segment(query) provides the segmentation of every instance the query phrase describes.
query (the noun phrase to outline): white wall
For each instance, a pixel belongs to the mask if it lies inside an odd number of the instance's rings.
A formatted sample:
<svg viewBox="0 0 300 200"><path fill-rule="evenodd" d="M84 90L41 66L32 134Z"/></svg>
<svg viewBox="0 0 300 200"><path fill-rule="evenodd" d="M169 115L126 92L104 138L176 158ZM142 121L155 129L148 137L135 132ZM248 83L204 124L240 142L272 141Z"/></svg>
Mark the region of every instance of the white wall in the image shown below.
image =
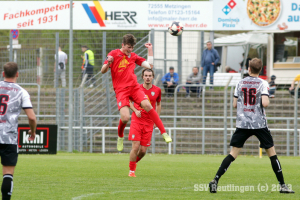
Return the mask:
<svg viewBox="0 0 300 200"><path fill-rule="evenodd" d="M240 67L240 64L238 63L242 62L243 58L242 54L244 53L244 50L242 46L228 46L227 51L227 59L226 66L228 66L237 71L239 71Z"/></svg>

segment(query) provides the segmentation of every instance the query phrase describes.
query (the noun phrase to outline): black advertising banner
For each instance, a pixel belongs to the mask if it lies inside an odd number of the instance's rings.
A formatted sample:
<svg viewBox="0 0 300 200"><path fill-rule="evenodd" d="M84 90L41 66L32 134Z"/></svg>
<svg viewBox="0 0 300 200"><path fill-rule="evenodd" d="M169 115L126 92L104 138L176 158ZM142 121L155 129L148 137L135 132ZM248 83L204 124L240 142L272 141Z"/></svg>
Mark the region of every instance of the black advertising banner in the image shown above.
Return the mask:
<svg viewBox="0 0 300 200"><path fill-rule="evenodd" d="M20 124L18 127L18 141L19 153L22 154L56 154L57 152L57 125L38 125L37 127L35 140L34 141L30 141L28 140L29 136L28 132L30 128L28 124L26 125Z"/></svg>

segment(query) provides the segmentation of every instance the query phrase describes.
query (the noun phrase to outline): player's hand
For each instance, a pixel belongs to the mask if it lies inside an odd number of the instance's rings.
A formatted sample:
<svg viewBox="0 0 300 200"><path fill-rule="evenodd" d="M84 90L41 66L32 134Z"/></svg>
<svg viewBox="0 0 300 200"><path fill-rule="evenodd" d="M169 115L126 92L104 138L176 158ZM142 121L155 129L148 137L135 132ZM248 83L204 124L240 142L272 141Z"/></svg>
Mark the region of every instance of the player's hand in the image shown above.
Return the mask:
<svg viewBox="0 0 300 200"><path fill-rule="evenodd" d="M115 59L111 56L107 56L108 65L109 64L111 64L114 60Z"/></svg>
<svg viewBox="0 0 300 200"><path fill-rule="evenodd" d="M212 64L213 65L215 65L213 61Z"/></svg>
<svg viewBox="0 0 300 200"><path fill-rule="evenodd" d="M155 128L153 129L157 128L156 124L154 124L153 128Z"/></svg>
<svg viewBox="0 0 300 200"><path fill-rule="evenodd" d="M31 131L30 129L28 132L30 135L31 136L27 139L30 141L34 141L36 134L36 133Z"/></svg>
<svg viewBox="0 0 300 200"><path fill-rule="evenodd" d="M295 88L291 87L289 89L290 91L294 89Z"/></svg>
<svg viewBox="0 0 300 200"><path fill-rule="evenodd" d="M141 118L141 111L137 110L138 111L135 111L136 116L139 118Z"/></svg>
<svg viewBox="0 0 300 200"><path fill-rule="evenodd" d="M147 43L146 42L145 47L149 49L150 47L152 50L152 46L153 47L151 43Z"/></svg>

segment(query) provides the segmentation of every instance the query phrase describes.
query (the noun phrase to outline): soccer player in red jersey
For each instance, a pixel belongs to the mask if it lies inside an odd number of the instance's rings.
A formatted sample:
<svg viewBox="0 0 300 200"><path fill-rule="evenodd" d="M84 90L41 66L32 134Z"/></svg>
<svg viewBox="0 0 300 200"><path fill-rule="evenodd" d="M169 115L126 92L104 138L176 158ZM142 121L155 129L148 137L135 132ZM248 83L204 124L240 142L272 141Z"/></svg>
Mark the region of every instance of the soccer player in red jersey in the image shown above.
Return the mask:
<svg viewBox="0 0 300 200"><path fill-rule="evenodd" d="M128 34L123 36L122 47L121 49L112 50L108 55L106 60L103 65L101 71L102 73L106 73L110 67L111 71L113 85L116 95L117 102L121 117L118 128L118 140L117 147L118 151L123 151L124 130L126 125L130 118L129 105L130 107L129 100L130 100L139 105L147 112L149 116L153 121L159 129L164 138L167 143L171 142L172 140L166 132L163 124L155 110L151 105L147 98L147 97L138 84L136 74L135 76L134 71L136 64L137 64L147 69L153 68L153 52L151 43L146 43L145 46L148 50L148 62L143 58L132 52L135 44L136 44L136 38L132 34Z"/></svg>
<svg viewBox="0 0 300 200"><path fill-rule="evenodd" d="M136 177L135 175L136 163L144 157L146 153L148 147L150 146L153 129L155 126L154 122L150 118L148 113L142 108L139 105L130 103L130 108L133 112L132 114L130 130L129 134L129 138L132 142L132 149L130 153L130 157L129 168L130 168L129 175L131 177ZM139 86L144 92L152 106L156 111L159 115L161 111L161 89L151 83L154 77L154 73L152 69L144 69L142 73L142 77L145 82Z"/></svg>

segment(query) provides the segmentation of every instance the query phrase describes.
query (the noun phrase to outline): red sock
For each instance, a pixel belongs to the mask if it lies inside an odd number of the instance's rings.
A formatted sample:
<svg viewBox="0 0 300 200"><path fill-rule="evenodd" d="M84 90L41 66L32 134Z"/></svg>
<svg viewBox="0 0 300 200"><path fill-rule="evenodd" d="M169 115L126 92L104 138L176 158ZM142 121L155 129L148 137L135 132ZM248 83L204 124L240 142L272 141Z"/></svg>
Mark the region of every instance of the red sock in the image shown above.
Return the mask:
<svg viewBox="0 0 300 200"><path fill-rule="evenodd" d="M130 171L135 171L136 169L136 162L130 161L129 164Z"/></svg>
<svg viewBox="0 0 300 200"><path fill-rule="evenodd" d="M137 155L136 163L140 161L142 158L139 158Z"/></svg>
<svg viewBox="0 0 300 200"><path fill-rule="evenodd" d="M127 124L122 122L122 121L120 118L118 129L118 136L122 138L124 137L124 130Z"/></svg>
<svg viewBox="0 0 300 200"><path fill-rule="evenodd" d="M164 126L156 111L152 108L148 113L150 117L159 129L161 133L161 134L166 133Z"/></svg>

